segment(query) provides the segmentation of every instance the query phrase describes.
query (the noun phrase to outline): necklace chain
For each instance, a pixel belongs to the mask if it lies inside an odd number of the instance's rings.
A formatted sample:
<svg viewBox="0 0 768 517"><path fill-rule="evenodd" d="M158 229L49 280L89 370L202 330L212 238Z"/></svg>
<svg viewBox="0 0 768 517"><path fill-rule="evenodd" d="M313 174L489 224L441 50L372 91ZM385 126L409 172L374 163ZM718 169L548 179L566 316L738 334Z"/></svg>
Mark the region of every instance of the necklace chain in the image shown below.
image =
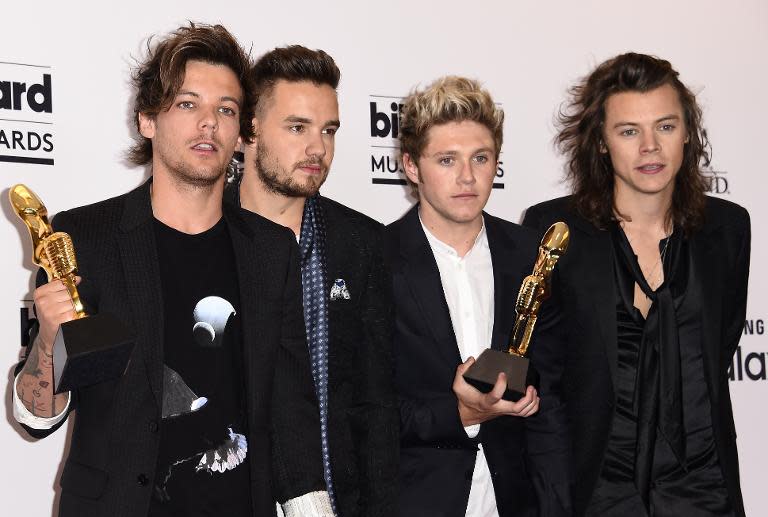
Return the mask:
<svg viewBox="0 0 768 517"><path fill-rule="evenodd" d="M662 283L663 271L663 266L671 235L671 231L665 235L665 243L660 254L660 260L656 262L646 278L647 283L651 290L655 291ZM625 234L634 252L633 241L625 230ZM624 229L624 225L622 224L622 229Z"/></svg>

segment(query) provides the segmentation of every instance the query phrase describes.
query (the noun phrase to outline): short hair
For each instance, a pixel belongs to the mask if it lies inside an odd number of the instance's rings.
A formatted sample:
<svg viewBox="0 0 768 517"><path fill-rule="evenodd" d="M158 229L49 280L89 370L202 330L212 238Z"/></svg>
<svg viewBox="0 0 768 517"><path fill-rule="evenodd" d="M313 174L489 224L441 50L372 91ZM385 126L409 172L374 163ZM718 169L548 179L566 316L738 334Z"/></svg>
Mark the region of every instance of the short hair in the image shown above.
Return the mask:
<svg viewBox="0 0 768 517"><path fill-rule="evenodd" d="M599 228L605 228L615 219L614 176L610 155L599 152L604 144L603 131L606 101L612 95L623 92L647 92L665 85L671 85L677 93L683 110L688 141L685 145L683 161L675 179L672 207L666 221L680 226L688 234L702 223L706 199L707 183L699 165L709 166L711 147L702 123L702 112L693 93L679 80L678 73L668 61L649 55L625 52L602 63L590 74L569 90L570 99L559 111L557 118L559 132L555 139L558 150L567 157L566 179L571 185L575 210L583 217Z"/></svg>
<svg viewBox="0 0 768 517"><path fill-rule="evenodd" d="M251 71L254 105L257 116L269 99L277 82L283 80L290 82L311 82L316 85L327 85L336 90L340 80L341 73L333 58L322 50L312 50L299 44L276 48L268 52L258 59Z"/></svg>
<svg viewBox="0 0 768 517"><path fill-rule="evenodd" d="M231 69L239 81L243 91L243 100L240 110L240 136L244 139L250 140L252 136L253 101L250 74L250 57L228 30L220 25L197 24L190 22L188 26L181 27L153 46L151 37L147 43L147 53L145 61L137 65L132 76L132 82L136 92L134 103L134 120L139 130L139 113L152 117L163 111L169 109L174 98L183 84L187 61L195 61L226 66ZM128 152L128 160L137 165L144 165L152 161L152 141L141 134L140 130L137 140Z"/></svg>
<svg viewBox="0 0 768 517"><path fill-rule="evenodd" d="M435 126L451 122L474 121L488 128L494 140L496 157L498 159L503 141L503 129L504 111L495 104L489 92L476 80L455 76L446 76L438 79L422 90L415 90L405 99L400 118L399 137L401 148L401 154L409 154L416 164L426 145L429 129Z"/></svg>

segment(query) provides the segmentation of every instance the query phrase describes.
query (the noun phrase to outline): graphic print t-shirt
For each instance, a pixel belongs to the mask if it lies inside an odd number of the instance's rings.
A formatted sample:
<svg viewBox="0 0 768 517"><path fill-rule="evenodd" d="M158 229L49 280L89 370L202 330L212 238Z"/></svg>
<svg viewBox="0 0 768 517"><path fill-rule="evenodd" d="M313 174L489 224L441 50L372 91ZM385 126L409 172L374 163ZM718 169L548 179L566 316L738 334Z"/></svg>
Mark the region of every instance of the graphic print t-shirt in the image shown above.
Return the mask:
<svg viewBox="0 0 768 517"><path fill-rule="evenodd" d="M244 379L240 367L242 351L238 286L233 250L226 222L222 219L211 229L200 234L190 235L177 231L156 220L155 229L161 277L164 314L164 355L163 414L157 470L149 516L238 516L251 514L248 459L243 394Z"/></svg>

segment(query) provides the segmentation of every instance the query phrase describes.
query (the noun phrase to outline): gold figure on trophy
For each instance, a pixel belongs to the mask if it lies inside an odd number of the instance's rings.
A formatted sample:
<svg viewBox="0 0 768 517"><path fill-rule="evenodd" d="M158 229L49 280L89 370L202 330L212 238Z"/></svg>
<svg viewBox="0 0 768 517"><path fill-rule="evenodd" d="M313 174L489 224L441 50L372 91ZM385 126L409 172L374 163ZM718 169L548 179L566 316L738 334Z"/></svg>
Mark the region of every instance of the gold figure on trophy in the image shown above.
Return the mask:
<svg viewBox="0 0 768 517"><path fill-rule="evenodd" d="M47 272L49 281L55 279L60 279L66 287L70 295L77 318L86 317L75 283L75 277L77 273L77 264L72 241L69 235L63 232L54 232L48 220L48 214L45 206L37 195L23 184L18 184L10 189L9 194L10 201L17 214L29 229L33 245L33 261Z"/></svg>
<svg viewBox="0 0 768 517"><path fill-rule="evenodd" d="M523 396L528 385L538 386L538 374L526 356L541 305L551 294L551 277L558 259L566 252L569 240L569 229L566 223L556 222L547 230L542 239L533 272L524 279L519 292L515 308L517 315L507 352L491 349L484 350L473 365L465 372L464 379L480 391L487 392L492 389L500 372L504 372L507 379L507 390L502 398L515 401Z"/></svg>
<svg viewBox="0 0 768 517"><path fill-rule="evenodd" d="M66 232L54 232L48 220L47 209L40 199L25 185L19 184L10 189L9 194L11 204L28 229L33 243L33 261L46 271L49 281L61 279L71 298L75 315L75 319L61 324L53 344L53 366L54 392L58 393L119 377L126 371L134 345L134 335L121 321L111 314L103 313L87 317L76 286L77 264L72 239Z"/></svg>
<svg viewBox="0 0 768 517"><path fill-rule="evenodd" d="M557 222L550 226L542 239L537 259L532 274L525 277L519 292L516 305L517 316L511 338L508 352L521 357L526 355L529 344L541 304L551 295L551 277L558 259L567 251L569 240L569 228L565 222Z"/></svg>

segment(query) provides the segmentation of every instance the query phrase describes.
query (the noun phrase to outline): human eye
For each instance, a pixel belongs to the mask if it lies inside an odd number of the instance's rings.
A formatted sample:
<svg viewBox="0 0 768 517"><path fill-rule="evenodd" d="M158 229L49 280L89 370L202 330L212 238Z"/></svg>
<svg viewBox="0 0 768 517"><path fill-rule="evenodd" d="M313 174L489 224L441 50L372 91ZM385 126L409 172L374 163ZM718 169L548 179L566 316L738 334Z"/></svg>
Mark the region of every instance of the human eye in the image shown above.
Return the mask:
<svg viewBox="0 0 768 517"><path fill-rule="evenodd" d="M489 163L490 159L487 155L483 154L481 154L474 157L475 162L479 164L484 164Z"/></svg>
<svg viewBox="0 0 768 517"><path fill-rule="evenodd" d="M194 107L194 103L191 101L185 100L177 103L178 108L186 110L191 109Z"/></svg>
<svg viewBox="0 0 768 517"><path fill-rule="evenodd" d="M619 135L624 136L630 137L628 136L634 136L638 134L638 130L634 128L629 128L621 131Z"/></svg>
<svg viewBox="0 0 768 517"><path fill-rule="evenodd" d="M322 132L323 134L330 135L332 136L336 134L338 130L338 127L327 127L329 128L325 128Z"/></svg>
<svg viewBox="0 0 768 517"><path fill-rule="evenodd" d="M659 126L660 131L669 132L674 130L676 126L673 124L669 123L665 123Z"/></svg>
<svg viewBox="0 0 768 517"><path fill-rule="evenodd" d="M223 106L219 108L219 112L229 116L233 116L237 115L237 114L236 110L231 107L227 106Z"/></svg>
<svg viewBox="0 0 768 517"><path fill-rule="evenodd" d="M454 162L454 158L450 156L439 157L438 162L439 164L445 166L449 166L453 164Z"/></svg>
<svg viewBox="0 0 768 517"><path fill-rule="evenodd" d="M301 124L293 124L288 127L289 131L293 133L299 134L303 133L305 129L303 125Z"/></svg>

